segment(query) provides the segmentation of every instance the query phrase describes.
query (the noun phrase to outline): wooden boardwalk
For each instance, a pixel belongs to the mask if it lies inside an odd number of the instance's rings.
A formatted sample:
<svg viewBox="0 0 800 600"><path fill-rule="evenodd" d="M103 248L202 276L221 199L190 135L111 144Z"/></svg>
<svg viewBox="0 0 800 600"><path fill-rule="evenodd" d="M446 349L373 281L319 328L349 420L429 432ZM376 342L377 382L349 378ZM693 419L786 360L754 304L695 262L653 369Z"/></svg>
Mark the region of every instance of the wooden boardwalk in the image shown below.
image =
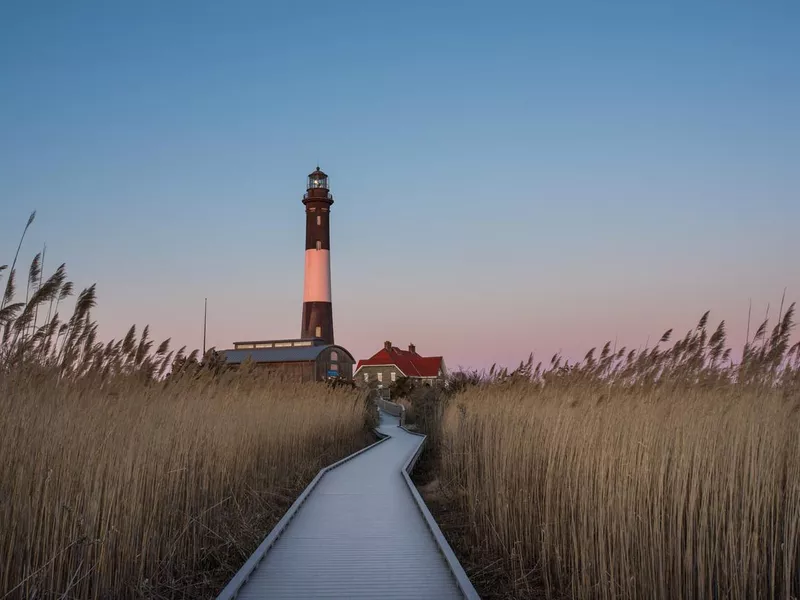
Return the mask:
<svg viewBox="0 0 800 600"><path fill-rule="evenodd" d="M399 419L381 410L378 432L386 438L321 472L223 591L217 599L344 598L431 599L474 598L478 596L407 475L418 455L424 438L399 427Z"/></svg>

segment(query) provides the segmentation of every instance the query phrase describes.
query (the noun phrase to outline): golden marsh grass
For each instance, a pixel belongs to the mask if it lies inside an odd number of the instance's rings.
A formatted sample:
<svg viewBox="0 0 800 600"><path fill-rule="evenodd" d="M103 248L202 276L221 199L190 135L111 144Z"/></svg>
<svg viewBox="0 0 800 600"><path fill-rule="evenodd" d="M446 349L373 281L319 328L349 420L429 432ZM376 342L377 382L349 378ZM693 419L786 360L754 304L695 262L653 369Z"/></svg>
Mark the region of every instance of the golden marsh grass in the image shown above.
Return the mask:
<svg viewBox="0 0 800 600"><path fill-rule="evenodd" d="M154 345L146 327L139 336L133 326L122 339L104 344L96 340L97 324L90 319L95 300L94 285L78 294L70 317L62 319L58 314L74 291L62 264L45 279L41 253L31 263L24 289L17 292L16 256L10 270L0 266L7 277L0 314L0 598L213 598L320 468L364 446L366 439L364 400L353 390L267 378L246 367L237 373L225 372L213 351L198 361L198 352L171 351L169 339Z"/></svg>
<svg viewBox="0 0 800 600"><path fill-rule="evenodd" d="M187 380L149 386L131 381L99 391L91 381L65 385L46 374L0 375L2 414L0 418L0 543L2 566L0 590L11 597L200 597L214 591L241 565L298 492L320 468L356 450L365 442L363 403L350 392L326 387L235 378Z"/></svg>
<svg viewBox="0 0 800 600"><path fill-rule="evenodd" d="M639 598L796 598L800 593L800 345L787 345L794 308L786 312L769 337L763 325L748 345L741 365L724 361L724 324L710 337L705 332L706 315L699 326L671 348L662 348L671 335L665 334L660 346L642 353L613 352L607 344L598 360L592 352L578 365L563 365L557 356L547 370L524 363L514 374L505 371L465 382L461 391L442 400L440 415L426 425L438 430L438 473L443 495L467 524L462 545L487 558L485 568L504 569L509 587L506 597Z"/></svg>

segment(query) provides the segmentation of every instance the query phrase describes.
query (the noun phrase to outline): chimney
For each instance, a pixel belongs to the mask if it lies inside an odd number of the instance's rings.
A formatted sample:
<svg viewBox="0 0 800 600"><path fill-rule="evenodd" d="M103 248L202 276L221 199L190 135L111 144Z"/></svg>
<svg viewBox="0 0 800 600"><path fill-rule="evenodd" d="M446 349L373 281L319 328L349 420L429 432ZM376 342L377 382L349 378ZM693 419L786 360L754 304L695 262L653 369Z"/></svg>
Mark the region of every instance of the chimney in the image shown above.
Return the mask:
<svg viewBox="0 0 800 600"><path fill-rule="evenodd" d="M413 344L409 344L408 349L409 352L412 353L416 353L416 348L414 344L412 343Z"/></svg>
<svg viewBox="0 0 800 600"><path fill-rule="evenodd" d="M384 348L385 350L390 352L392 348L392 343L389 341L385 341L384 344Z"/></svg>

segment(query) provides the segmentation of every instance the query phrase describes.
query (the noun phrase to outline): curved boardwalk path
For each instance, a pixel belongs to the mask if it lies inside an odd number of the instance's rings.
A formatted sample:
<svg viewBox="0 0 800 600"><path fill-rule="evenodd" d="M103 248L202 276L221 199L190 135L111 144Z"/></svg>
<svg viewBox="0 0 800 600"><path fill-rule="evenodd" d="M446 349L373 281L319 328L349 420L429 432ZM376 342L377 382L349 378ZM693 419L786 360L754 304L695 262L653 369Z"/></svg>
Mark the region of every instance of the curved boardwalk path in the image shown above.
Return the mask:
<svg viewBox="0 0 800 600"><path fill-rule="evenodd" d="M479 598L407 476L406 470L415 459L425 438L400 429L398 418L381 411L379 433L388 437L321 473L223 591L217 599L342 598L430 599Z"/></svg>

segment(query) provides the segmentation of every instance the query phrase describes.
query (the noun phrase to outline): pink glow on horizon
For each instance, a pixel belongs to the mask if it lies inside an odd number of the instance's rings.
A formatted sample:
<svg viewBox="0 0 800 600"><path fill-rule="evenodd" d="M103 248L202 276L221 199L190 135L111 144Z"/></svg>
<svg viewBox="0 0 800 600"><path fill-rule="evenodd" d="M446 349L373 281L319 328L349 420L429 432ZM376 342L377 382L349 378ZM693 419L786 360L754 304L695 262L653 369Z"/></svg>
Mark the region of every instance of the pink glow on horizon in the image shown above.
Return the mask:
<svg viewBox="0 0 800 600"><path fill-rule="evenodd" d="M352 320L347 312L339 316L334 304L336 342L351 351L357 359L366 358L379 350L386 339L403 348L413 342L422 355L442 355L450 371L458 368L487 369L491 364L513 367L533 352L535 361L548 365L554 353L558 353L572 362L580 360L590 348L597 347L597 353L606 341L629 350L653 346L667 329L674 328L669 346L695 326L702 310L671 319L653 313L650 327L644 314L616 328L609 323L570 319L551 319L541 323L532 322L516 331L510 325L495 329L477 328L472 332L447 328L435 329L423 324L408 326L371 324L375 327L356 327L358 319ZM248 324L248 314L233 311L224 319L210 311L208 347L230 348L235 340L257 337L269 338L296 337L299 333L300 307L282 319L265 321L264 326L254 327ZM150 323L151 338L158 341L171 336L174 350L186 343L188 351L202 345L202 306L200 310L163 314ZM710 332L725 317L728 334L728 346L732 348L734 359L739 358L747 324L747 314L729 310L725 313L712 311L708 326ZM123 336L132 322L118 318L121 312L109 317L98 313L101 337L106 340ZM764 315L761 309L756 317L755 310L751 325L751 335ZM143 320L136 329L141 333Z"/></svg>

